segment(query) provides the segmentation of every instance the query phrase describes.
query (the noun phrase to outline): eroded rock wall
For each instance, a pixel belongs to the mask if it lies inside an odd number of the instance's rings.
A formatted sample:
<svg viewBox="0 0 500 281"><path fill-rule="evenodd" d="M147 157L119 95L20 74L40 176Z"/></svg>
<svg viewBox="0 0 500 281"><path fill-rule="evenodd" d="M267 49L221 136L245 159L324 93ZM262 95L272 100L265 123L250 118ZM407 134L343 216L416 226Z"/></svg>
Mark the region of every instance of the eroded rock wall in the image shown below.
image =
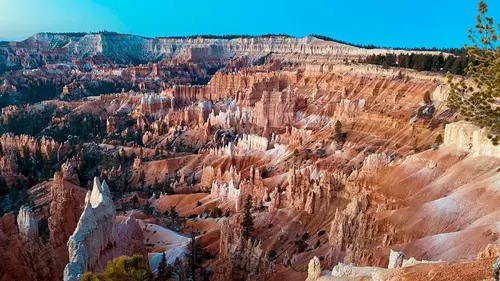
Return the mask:
<svg viewBox="0 0 500 281"><path fill-rule="evenodd" d="M476 155L490 156L500 158L500 146L494 146L488 138L486 130L480 128L470 122L462 121L447 124L445 128L444 139L444 144L453 147L469 151Z"/></svg>

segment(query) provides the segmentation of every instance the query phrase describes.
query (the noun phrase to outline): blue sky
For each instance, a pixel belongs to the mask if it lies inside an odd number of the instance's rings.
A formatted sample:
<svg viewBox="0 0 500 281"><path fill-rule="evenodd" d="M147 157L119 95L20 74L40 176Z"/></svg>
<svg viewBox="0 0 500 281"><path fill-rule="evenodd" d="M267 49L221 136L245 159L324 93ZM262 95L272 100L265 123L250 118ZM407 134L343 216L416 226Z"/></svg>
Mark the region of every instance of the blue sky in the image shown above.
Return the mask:
<svg viewBox="0 0 500 281"><path fill-rule="evenodd" d="M211 0L60 0L0 0L0 39L21 40L37 32L48 31L60 32L65 31L87 31L106 30L143 35L148 37L176 35L211 34L249 34L284 33L296 36L303 36L315 33L354 43L387 46L413 47L428 46L445 47L449 46L460 47L467 42L467 30L474 26L478 0L294 0ZM500 21L500 0L487 0L491 16Z"/></svg>

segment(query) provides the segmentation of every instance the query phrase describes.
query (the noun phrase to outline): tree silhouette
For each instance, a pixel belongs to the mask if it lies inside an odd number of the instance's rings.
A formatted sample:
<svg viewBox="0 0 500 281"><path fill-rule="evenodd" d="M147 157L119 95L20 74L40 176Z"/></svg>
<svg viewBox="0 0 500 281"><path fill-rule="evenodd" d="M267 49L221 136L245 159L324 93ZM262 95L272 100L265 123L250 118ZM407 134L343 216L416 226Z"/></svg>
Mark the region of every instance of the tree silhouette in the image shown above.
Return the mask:
<svg viewBox="0 0 500 281"><path fill-rule="evenodd" d="M156 281L166 281L172 278L172 274L173 270L171 266L168 265L166 258L165 252L162 253L162 258L158 266Z"/></svg>
<svg viewBox="0 0 500 281"><path fill-rule="evenodd" d="M253 218L251 213L252 205L252 197L249 195L246 200L244 208L244 218L242 222L241 221L242 230L242 234L245 239L248 239L253 232L254 230L254 225Z"/></svg>

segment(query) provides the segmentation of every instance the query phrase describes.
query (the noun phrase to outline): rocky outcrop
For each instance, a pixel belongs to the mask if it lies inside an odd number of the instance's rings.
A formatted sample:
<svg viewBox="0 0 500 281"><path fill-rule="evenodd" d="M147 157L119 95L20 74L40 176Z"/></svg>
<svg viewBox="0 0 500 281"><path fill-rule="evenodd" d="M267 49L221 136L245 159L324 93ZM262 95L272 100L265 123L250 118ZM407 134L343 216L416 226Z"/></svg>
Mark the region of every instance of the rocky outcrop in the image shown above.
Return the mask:
<svg viewBox="0 0 500 281"><path fill-rule="evenodd" d="M298 109L297 104L296 95L290 87L281 92L275 90L271 92L263 91L261 100L255 103L255 107L252 116L256 125L263 127L278 127L291 125L294 120L296 113Z"/></svg>
<svg viewBox="0 0 500 281"><path fill-rule="evenodd" d="M389 262L388 267L389 269L394 268L402 267L404 258L404 254L405 253L401 252L390 250Z"/></svg>
<svg viewBox="0 0 500 281"><path fill-rule="evenodd" d="M494 146L487 137L487 133L485 129L481 129L470 122L463 121L447 124L445 128L444 139L444 144L448 146L466 150L476 155L490 156L500 158L500 146Z"/></svg>
<svg viewBox="0 0 500 281"><path fill-rule="evenodd" d="M63 180L66 181L70 182L76 185L80 185L78 174L78 168L80 164L79 158L75 157L71 157L73 158L67 160L62 164L61 169Z"/></svg>
<svg viewBox="0 0 500 281"><path fill-rule="evenodd" d="M361 171L359 174L359 178L364 178L374 174L378 171L388 166L391 161L390 157L383 153L378 153L380 154L370 154L364 159L363 164Z"/></svg>
<svg viewBox="0 0 500 281"><path fill-rule="evenodd" d="M212 197L219 198L224 201L237 201L240 197L240 190L237 185L237 184L234 180L230 180L229 183L219 183L216 181L213 182L211 190L211 195Z"/></svg>
<svg viewBox="0 0 500 281"><path fill-rule="evenodd" d="M22 206L19 211L17 218L17 222L19 230L19 234L24 241L34 240L38 240L38 224L30 207Z"/></svg>
<svg viewBox="0 0 500 281"><path fill-rule="evenodd" d="M321 266L319 258L315 256L313 259L311 259L308 265L308 273L306 281L317 281L321 274Z"/></svg>
<svg viewBox="0 0 500 281"><path fill-rule="evenodd" d="M212 184L216 177L215 169L211 166L205 166L207 167L203 167L200 181L201 189L204 190L208 190L212 185Z"/></svg>
<svg viewBox="0 0 500 281"><path fill-rule="evenodd" d="M276 135L274 137L271 141L271 143L293 144L300 144L305 143L308 139L313 134L313 130L298 129L300 128L291 127L287 126L284 134Z"/></svg>
<svg viewBox="0 0 500 281"><path fill-rule="evenodd" d="M371 276L374 271L382 269L378 267L358 267L352 264L350 264L338 263L337 265L333 267L331 274L332 276L337 277L352 277L367 276Z"/></svg>
<svg viewBox="0 0 500 281"><path fill-rule="evenodd" d="M265 256L262 243L259 239L244 239L241 235L240 230L234 223L225 218L222 222L220 239L218 264L216 270L215 280L235 280L262 281L266 280L266 274L270 268L270 266Z"/></svg>
<svg viewBox="0 0 500 281"><path fill-rule="evenodd" d="M281 205L281 201L279 189L276 186L275 189L271 192L270 197L269 212L275 212L279 209Z"/></svg>
<svg viewBox="0 0 500 281"><path fill-rule="evenodd" d="M112 259L114 250L116 248L115 231L115 210L109 189L105 181L101 184L97 176L94 180L93 190L87 193L85 200L85 207L74 232L70 237L68 241L69 262L66 266L64 273L64 280L67 281L79 280L86 271L98 272L104 268L108 260Z"/></svg>
<svg viewBox="0 0 500 281"><path fill-rule="evenodd" d="M336 106L333 117L334 121L339 120L342 122L346 122L349 121L354 118L361 112L363 111L365 104L365 99L361 99L357 101L355 101L348 99L341 99L341 100ZM345 92L345 87L344 90Z"/></svg>
<svg viewBox="0 0 500 281"><path fill-rule="evenodd" d="M10 150L11 151L6 151L4 155L0 157L0 176L4 179L8 186L13 184L15 180L15 176L17 175L17 159L16 155L14 151Z"/></svg>
<svg viewBox="0 0 500 281"><path fill-rule="evenodd" d="M3 151L13 150L14 151L18 151L22 157L24 157L25 147L31 155L35 155L36 151L40 151L43 158L48 159L53 156L60 158L59 151L61 145L52 139L43 137L39 140L38 140L31 136L23 135L4 134L0 136L0 144Z"/></svg>
<svg viewBox="0 0 500 281"><path fill-rule="evenodd" d="M314 213L315 209L321 204L328 206L335 197L337 191L343 190L347 182L347 177L341 172L331 173L314 171L311 173L311 168L306 168L302 170L296 170L293 168L288 171L288 185L286 191L286 195L288 204L295 209L300 211L304 210L310 214Z"/></svg>
<svg viewBox="0 0 500 281"><path fill-rule="evenodd" d="M369 244L369 238L372 232L370 228L374 226L369 224L370 219L367 213L369 203L366 195L356 195L343 211L337 209L331 225L329 237L329 243L332 247L333 255L337 255L341 252L345 251L346 254L343 262L349 263L360 259L363 254L361 250Z"/></svg>
<svg viewBox="0 0 500 281"><path fill-rule="evenodd" d="M125 220L120 223L116 225L116 245L115 252L112 254L115 256L132 256L136 254L142 255L147 260L147 251L146 246L144 243L144 238L143 231L139 223L135 217L134 212L131 213Z"/></svg>
<svg viewBox="0 0 500 281"><path fill-rule="evenodd" d="M51 199L50 206L50 216L48 220L50 236L50 244L56 249L62 246L66 249L66 244L69 238L72 234L74 232L83 209L83 202L79 192L75 190L76 187L71 186L66 183L65 182L64 174L56 172L53 178L53 183L50 189L50 195Z"/></svg>
<svg viewBox="0 0 500 281"><path fill-rule="evenodd" d="M33 213L30 208L22 207L17 218L19 228L15 227L14 216L11 212L0 219L0 249L1 247L0 258L2 261L0 268L0 276L1 280L25 281L49 281L58 279L56 263L56 258L53 254L51 247L43 244L41 240L38 236L38 225Z"/></svg>
<svg viewBox="0 0 500 281"><path fill-rule="evenodd" d="M172 105L173 100L167 97L161 95L149 94L147 95L143 95L141 99L140 104L139 111L144 114L159 113L160 111L164 111L170 109Z"/></svg>
<svg viewBox="0 0 500 281"><path fill-rule="evenodd" d="M268 149L269 143L268 139L265 137L260 136L256 135L250 135L244 134L241 139L238 140L238 143L236 147L238 151L240 154L244 154L249 153L253 151L260 151L264 152Z"/></svg>
<svg viewBox="0 0 500 281"><path fill-rule="evenodd" d="M102 185L97 177L94 180L93 190L87 193L85 200L85 207L81 215L75 230L69 238L68 243L69 261L64 271L64 279L69 281L80 280L83 274L88 271L97 272L103 271L108 261L116 257L123 255L131 256L135 254L142 254L145 258L147 253L143 241L144 239L142 230L133 213L122 222L115 226L115 216L116 212L109 188L104 180Z"/></svg>

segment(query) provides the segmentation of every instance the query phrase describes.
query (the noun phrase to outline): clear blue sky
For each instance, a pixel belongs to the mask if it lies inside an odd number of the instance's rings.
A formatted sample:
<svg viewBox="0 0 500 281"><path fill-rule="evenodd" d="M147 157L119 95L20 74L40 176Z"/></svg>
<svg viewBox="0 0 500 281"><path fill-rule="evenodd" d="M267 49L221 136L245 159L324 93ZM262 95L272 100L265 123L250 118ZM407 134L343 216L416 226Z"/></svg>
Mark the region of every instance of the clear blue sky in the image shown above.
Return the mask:
<svg viewBox="0 0 500 281"><path fill-rule="evenodd" d="M249 34L284 33L296 36L303 36L314 33L329 36L341 40L362 44L372 44L384 46L439 47L455 46L460 47L467 42L467 30L474 26L478 0L283 0L154 0L0 0L0 39L21 40L37 32L48 31L58 32L67 31L89 31L106 30L143 35L148 37L176 35L211 34ZM500 21L500 0L487 0L491 16Z"/></svg>

